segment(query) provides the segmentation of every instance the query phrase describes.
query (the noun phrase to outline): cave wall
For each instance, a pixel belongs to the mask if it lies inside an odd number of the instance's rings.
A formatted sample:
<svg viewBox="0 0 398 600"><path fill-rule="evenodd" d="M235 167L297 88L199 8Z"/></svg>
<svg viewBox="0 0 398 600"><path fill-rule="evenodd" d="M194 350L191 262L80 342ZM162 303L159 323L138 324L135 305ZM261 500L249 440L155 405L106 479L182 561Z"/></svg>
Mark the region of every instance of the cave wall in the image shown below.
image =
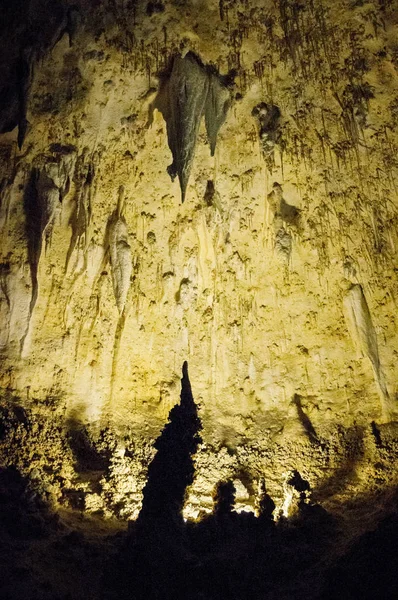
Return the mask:
<svg viewBox="0 0 398 600"><path fill-rule="evenodd" d="M0 381L4 406L19 404L27 410L41 432L52 427L73 444L64 455L64 481L54 487L75 486L76 449L87 443L111 454L99 493L86 481L78 483L94 507L104 509L104 496L134 494L126 516L136 515L152 444L178 399L181 365L188 360L194 397L199 406L203 429L191 504L210 505L211 488L221 476L241 477L243 505L250 504L256 492L242 481L266 476L282 506L286 473L298 466L326 498L321 482L348 460L356 475L379 452L370 423L384 423L386 439L391 440L397 392L395 369L398 340L396 320L397 274L397 227L398 11L395 1L276 0L160 2L33 0L8 5L1 32L6 50L0 60L0 229L0 347L2 366ZM19 443L16 430L2 444L8 461L16 460L11 448ZM102 471L95 463L82 471ZM394 477L389 467L383 483Z"/></svg>

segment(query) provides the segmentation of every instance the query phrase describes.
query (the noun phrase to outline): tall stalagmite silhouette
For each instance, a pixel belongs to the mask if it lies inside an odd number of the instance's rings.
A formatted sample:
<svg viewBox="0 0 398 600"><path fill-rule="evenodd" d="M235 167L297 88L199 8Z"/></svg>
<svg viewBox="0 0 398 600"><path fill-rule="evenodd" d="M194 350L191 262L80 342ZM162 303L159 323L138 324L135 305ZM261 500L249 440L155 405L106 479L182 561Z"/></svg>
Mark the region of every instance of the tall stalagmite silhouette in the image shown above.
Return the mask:
<svg viewBox="0 0 398 600"><path fill-rule="evenodd" d="M184 598L187 574L192 565L192 557L186 535L182 511L187 487L192 483L194 474L193 455L197 450L200 439L199 432L201 424L193 398L188 373L188 364L184 362L182 371L180 403L173 407L169 415L169 420L155 444L157 452L148 469L148 477L144 492L143 504L137 523L133 525L131 535L120 557L122 575L119 581L119 597L133 598L137 600L175 600ZM133 589L134 595L130 596Z"/></svg>
<svg viewBox="0 0 398 600"><path fill-rule="evenodd" d="M148 477L144 492L143 506L139 518L139 524L148 524L152 522L182 522L182 511L186 489L193 481L194 470L192 456L196 452L200 439L198 433L201 428L201 424L197 412L197 407L194 401L188 374L188 363L184 362L182 371L183 375L181 381L181 401L170 411L169 420L155 444L157 452L148 470Z"/></svg>

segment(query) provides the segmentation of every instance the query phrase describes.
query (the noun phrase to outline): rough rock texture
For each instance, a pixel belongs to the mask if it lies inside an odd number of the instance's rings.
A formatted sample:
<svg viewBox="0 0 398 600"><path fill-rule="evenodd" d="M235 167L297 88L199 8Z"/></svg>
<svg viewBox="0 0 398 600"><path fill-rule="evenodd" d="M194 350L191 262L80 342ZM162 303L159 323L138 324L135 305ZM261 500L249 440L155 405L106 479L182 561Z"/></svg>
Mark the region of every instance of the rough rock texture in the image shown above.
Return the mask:
<svg viewBox="0 0 398 600"><path fill-rule="evenodd" d="M276 514L293 515L300 493L290 484L296 472L309 484L305 494L336 514L344 513L347 502L353 504L364 528L376 518L372 500L396 485L397 419L397 303L398 9L394 1L309 0L198 0L150 3L119 0L6 1L0 33L5 51L0 58L0 331L1 375L0 461L3 466L16 466L25 478L40 482L50 503L108 517L137 518L155 441L178 397L181 365L188 360L191 384L203 428L184 514L188 518L211 512L216 484L227 479L235 483L237 509L258 510L263 484L276 505ZM171 182L167 169L180 180Z"/></svg>

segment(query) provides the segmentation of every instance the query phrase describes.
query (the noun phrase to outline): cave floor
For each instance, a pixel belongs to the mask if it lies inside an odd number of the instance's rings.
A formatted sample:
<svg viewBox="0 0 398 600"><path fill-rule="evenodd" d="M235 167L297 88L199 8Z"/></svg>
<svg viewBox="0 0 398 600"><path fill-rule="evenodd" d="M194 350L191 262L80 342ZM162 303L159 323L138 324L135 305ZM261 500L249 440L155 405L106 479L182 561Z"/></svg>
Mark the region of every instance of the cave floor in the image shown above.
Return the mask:
<svg viewBox="0 0 398 600"><path fill-rule="evenodd" d="M155 520L141 528L138 524L84 516L80 511L65 510L55 513L37 496L31 493L16 469L2 469L0 475L0 567L1 571L0 596L3 600L29 600L164 599L209 600L224 599L271 599L308 598L313 599L396 598L398 590L396 575L398 563L395 547L398 531L398 493L391 489L382 496L355 501L339 516L332 516L318 505L304 505L295 518L278 521L256 519L253 514L229 512L211 516L198 523ZM370 527L365 515L374 514L375 501L384 506L381 518Z"/></svg>

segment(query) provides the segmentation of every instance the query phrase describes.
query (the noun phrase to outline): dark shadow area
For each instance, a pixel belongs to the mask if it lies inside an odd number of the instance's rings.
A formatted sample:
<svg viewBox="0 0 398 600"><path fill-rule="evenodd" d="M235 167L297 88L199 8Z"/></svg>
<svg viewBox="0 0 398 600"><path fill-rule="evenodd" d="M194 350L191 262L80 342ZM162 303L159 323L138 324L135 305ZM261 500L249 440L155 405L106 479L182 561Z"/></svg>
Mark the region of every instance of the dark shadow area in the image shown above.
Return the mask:
<svg viewBox="0 0 398 600"><path fill-rule="evenodd" d="M355 468L358 462L364 454L364 430L362 426L355 425L348 428L339 430L340 446L343 452L340 465L327 480L326 478L324 483L316 489L316 497L317 501L322 501L329 496L345 488L350 483L355 480L356 475Z"/></svg>
<svg viewBox="0 0 398 600"><path fill-rule="evenodd" d="M302 407L301 397L297 394L294 395L292 402L296 406L298 418L310 441L315 444L319 444L319 439L309 417L307 416Z"/></svg>
<svg viewBox="0 0 398 600"><path fill-rule="evenodd" d="M104 562L110 558L118 540L113 536L108 540L106 536L90 532L87 523L83 529L79 527L79 521L74 521L73 528L52 511L36 487L41 484L23 476L13 467L0 469L0 600L92 600L103 597L100 588ZM99 530L101 525L97 523Z"/></svg>
<svg viewBox="0 0 398 600"><path fill-rule="evenodd" d="M93 441L90 437L86 428L80 422L69 420L68 425L68 440L75 459L75 469L77 473L81 473L93 471L98 471L103 472L108 468L112 452L97 448Z"/></svg>
<svg viewBox="0 0 398 600"><path fill-rule="evenodd" d="M194 474L194 457L200 442L201 423L193 396L186 362L183 367L180 402L170 412L169 419L155 444L157 452L149 467L142 508L138 521L130 523L128 531L118 532L103 520L84 520L77 496L73 521L63 521L51 511L47 502L44 482L36 474L24 478L15 467L0 468L0 599L6 600L301 600L395 599L398 595L396 540L398 535L398 490L386 490L376 498L381 507L386 507L382 520L374 523L374 530L369 532L357 525L348 535L346 518L350 519L350 506L343 520L333 517L311 499L311 486L299 470L292 470L285 483L286 490L291 496L288 518L278 512L264 481L250 482L248 473L244 485L257 495L257 514L234 511L236 490L231 480L220 481L213 492L214 507L212 513L198 522L184 521L182 514L188 486L192 485ZM94 469L106 466L107 459L100 438L97 447L80 423L70 422L68 438L80 471L79 477ZM19 406L12 410L4 407L0 413L0 444L5 442L13 429L30 426L29 413ZM347 471L340 470L342 486L361 448L363 431L358 427L340 433L347 440L344 449ZM375 498L370 496L361 500L352 499L372 511Z"/></svg>
<svg viewBox="0 0 398 600"><path fill-rule="evenodd" d="M391 600L398 597L398 555L397 551L398 527L398 503L395 514L388 516L380 522L374 531L368 532L361 536L346 554L340 558L327 575L327 579L322 593L325 600L351 600L358 599L369 600L380 599Z"/></svg>
<svg viewBox="0 0 398 600"><path fill-rule="evenodd" d="M0 597L4 600L10 599L29 598L33 600L39 600L40 594L34 583L29 567L21 558L21 554L25 549L42 541L61 529L59 518L48 509L46 504L34 490L29 486L29 482L14 467L0 468Z"/></svg>
<svg viewBox="0 0 398 600"><path fill-rule="evenodd" d="M9 535L22 540L39 538L47 535L49 528L58 527L58 519L47 507L46 503L41 499L39 495L29 488L28 480L22 477L18 470L13 467L0 469L0 528Z"/></svg>
<svg viewBox="0 0 398 600"><path fill-rule="evenodd" d="M93 493L101 493L101 480L104 476L109 468L112 455L112 447L109 446L110 441L107 437L107 428L101 430L94 440L87 428L78 419L70 418L67 423L67 442L72 452L74 460L74 468L76 475L76 482L80 482L85 487L86 491L64 487L62 491L62 504L75 510L84 511L86 507L85 500L86 493L88 489Z"/></svg>
<svg viewBox="0 0 398 600"><path fill-rule="evenodd" d="M193 560L188 541L182 513L187 488L193 481L194 473L193 456L201 440L199 434L201 427L196 405L193 399L188 373L188 366L185 361L182 372L180 403L173 407L169 415L169 420L155 444L157 452L149 467L146 485L143 492L143 505L137 522L132 525L129 536L118 557L117 564L112 565L111 570L106 579L109 597L145 599L158 598L163 600L168 599L185 598L181 584Z"/></svg>

